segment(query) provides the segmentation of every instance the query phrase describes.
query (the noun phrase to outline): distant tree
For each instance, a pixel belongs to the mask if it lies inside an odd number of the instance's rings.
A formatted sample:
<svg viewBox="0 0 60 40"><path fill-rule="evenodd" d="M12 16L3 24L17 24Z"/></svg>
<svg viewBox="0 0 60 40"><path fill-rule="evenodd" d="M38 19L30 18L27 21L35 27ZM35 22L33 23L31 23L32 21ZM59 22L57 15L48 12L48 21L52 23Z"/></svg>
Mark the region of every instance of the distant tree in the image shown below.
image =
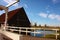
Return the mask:
<svg viewBox="0 0 60 40"><path fill-rule="evenodd" d="M46 23L45 26L46 27L47 27Z"/></svg>
<svg viewBox="0 0 60 40"><path fill-rule="evenodd" d="M34 25L36 28L37 24L37 23L35 23Z"/></svg>
<svg viewBox="0 0 60 40"><path fill-rule="evenodd" d="M41 27L40 23L39 26L40 27Z"/></svg>

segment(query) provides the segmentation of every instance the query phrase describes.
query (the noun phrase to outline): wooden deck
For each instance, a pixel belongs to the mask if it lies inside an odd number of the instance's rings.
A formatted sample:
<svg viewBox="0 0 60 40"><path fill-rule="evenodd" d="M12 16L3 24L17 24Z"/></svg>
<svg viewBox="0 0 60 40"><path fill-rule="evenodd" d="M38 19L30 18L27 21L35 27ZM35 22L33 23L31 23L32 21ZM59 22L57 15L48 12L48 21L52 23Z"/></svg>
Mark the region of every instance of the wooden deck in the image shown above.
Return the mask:
<svg viewBox="0 0 60 40"><path fill-rule="evenodd" d="M12 39L3 34L0 33L0 40L12 40Z"/></svg>
<svg viewBox="0 0 60 40"><path fill-rule="evenodd" d="M20 40L58 40L56 39L44 38L35 37L29 36L22 36L21 35Z"/></svg>

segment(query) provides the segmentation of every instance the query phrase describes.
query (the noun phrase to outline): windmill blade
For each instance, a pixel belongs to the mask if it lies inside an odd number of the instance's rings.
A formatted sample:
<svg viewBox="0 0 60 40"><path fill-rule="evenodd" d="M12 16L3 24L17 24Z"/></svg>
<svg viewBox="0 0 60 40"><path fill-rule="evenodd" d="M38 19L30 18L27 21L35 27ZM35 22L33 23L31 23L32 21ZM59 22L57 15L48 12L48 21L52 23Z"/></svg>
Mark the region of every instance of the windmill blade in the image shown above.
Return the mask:
<svg viewBox="0 0 60 40"><path fill-rule="evenodd" d="M18 0L15 1L7 5L6 7L9 7L18 2L20 1Z"/></svg>

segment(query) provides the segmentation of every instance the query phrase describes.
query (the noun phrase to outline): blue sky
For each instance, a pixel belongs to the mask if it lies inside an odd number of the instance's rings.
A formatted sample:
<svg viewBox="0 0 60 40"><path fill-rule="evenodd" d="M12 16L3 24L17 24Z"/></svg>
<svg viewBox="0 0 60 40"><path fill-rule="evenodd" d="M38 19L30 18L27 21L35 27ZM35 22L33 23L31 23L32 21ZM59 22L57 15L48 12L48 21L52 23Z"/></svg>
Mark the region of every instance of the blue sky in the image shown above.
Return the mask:
<svg viewBox="0 0 60 40"><path fill-rule="evenodd" d="M35 23L37 23L39 26L39 24L44 25L46 24L52 26L60 26L60 0L20 0L20 2L10 7L9 6L9 11L12 10L14 10L21 7L24 7L25 10L29 19L32 24ZM6 1L7 0L2 0L1 2L0 0L0 5L4 5L4 6L8 5L8 4L13 2L14 1L16 0L12 0ZM5 11L0 11L0 16L3 12Z"/></svg>

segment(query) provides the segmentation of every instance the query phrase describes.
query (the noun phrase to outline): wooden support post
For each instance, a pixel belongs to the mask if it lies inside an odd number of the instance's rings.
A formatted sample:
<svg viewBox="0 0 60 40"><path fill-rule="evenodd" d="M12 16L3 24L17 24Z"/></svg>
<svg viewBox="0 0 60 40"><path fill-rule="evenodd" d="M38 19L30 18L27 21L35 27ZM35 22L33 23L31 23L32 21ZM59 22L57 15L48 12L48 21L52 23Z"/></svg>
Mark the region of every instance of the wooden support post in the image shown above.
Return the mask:
<svg viewBox="0 0 60 40"><path fill-rule="evenodd" d="M19 34L21 34L21 28L19 28Z"/></svg>
<svg viewBox="0 0 60 40"><path fill-rule="evenodd" d="M45 29L43 29L44 31L44 38L45 36Z"/></svg>
<svg viewBox="0 0 60 40"><path fill-rule="evenodd" d="M34 37L36 33L35 32L35 27L34 30Z"/></svg>
<svg viewBox="0 0 60 40"><path fill-rule="evenodd" d="M56 31L56 40L57 38L57 29Z"/></svg>
<svg viewBox="0 0 60 40"><path fill-rule="evenodd" d="M26 34L27 36L28 29L26 27Z"/></svg>

